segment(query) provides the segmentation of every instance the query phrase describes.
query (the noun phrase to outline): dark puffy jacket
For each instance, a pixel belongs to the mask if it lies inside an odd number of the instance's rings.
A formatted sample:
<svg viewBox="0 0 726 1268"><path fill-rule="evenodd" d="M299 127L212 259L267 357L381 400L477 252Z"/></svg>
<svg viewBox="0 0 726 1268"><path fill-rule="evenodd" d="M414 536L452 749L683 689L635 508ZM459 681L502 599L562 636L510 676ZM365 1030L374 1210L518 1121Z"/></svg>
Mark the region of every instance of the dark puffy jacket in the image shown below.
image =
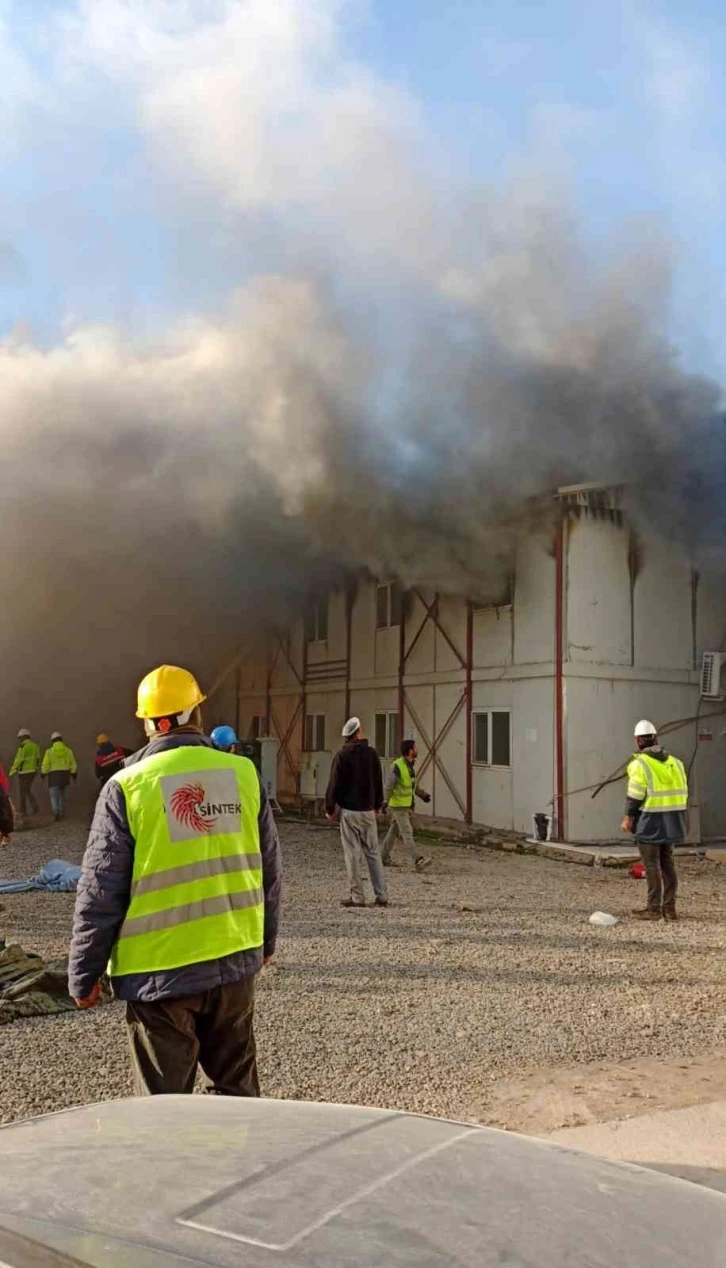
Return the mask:
<svg viewBox="0 0 726 1268"><path fill-rule="evenodd" d="M74 999L86 998L105 970L129 905L135 845L128 821L124 794L119 783L112 778L99 794L83 862L83 869L77 892L69 966L69 991ZM240 951L223 958L152 973L122 975L111 980L116 995L119 999L150 1001L188 996L240 980L259 971L264 956L273 955L277 936L281 887L281 860L278 834L266 792L261 788L259 829L265 899L264 946ZM183 746L211 746L211 741L196 732L179 732L156 738L125 762L127 766L155 753Z"/></svg>
<svg viewBox="0 0 726 1268"><path fill-rule="evenodd" d="M9 836L14 831L14 818L12 806L9 798L4 791L0 790L0 835Z"/></svg>
<svg viewBox="0 0 726 1268"><path fill-rule="evenodd" d="M133 754L130 750L116 746L110 741L104 741L97 748L94 763L95 772L100 785L103 786L108 780L122 769L125 759Z"/></svg>
<svg viewBox="0 0 726 1268"><path fill-rule="evenodd" d="M334 756L326 797L326 812L332 815L337 808L359 811L379 811L383 803L383 784L381 764L376 752L365 739L348 741Z"/></svg>

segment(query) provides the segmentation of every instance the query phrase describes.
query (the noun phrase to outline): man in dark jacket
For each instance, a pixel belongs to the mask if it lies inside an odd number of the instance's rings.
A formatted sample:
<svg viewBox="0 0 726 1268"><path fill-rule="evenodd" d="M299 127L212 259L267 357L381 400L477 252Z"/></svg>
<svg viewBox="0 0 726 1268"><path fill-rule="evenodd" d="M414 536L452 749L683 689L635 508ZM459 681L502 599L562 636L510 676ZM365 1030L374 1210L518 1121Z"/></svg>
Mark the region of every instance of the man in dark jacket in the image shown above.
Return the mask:
<svg viewBox="0 0 726 1268"><path fill-rule="evenodd" d="M110 778L121 770L127 757L131 755L132 751L115 745L104 732L96 736L97 747L94 762L94 768L99 790L107 783Z"/></svg>
<svg viewBox="0 0 726 1268"><path fill-rule="evenodd" d="M339 811L341 840L351 896L341 902L344 907L361 908L366 906L362 882L361 853L365 858L377 906L388 907L388 897L378 841L377 818L383 803L383 782L381 765L377 754L363 736L359 718L353 717L346 722L342 733L345 743L333 759L326 797L326 816L333 819Z"/></svg>
<svg viewBox="0 0 726 1268"><path fill-rule="evenodd" d="M4 787L0 787L0 845L10 845L11 841L11 837L14 830L14 815L11 801L9 796Z"/></svg>
<svg viewBox="0 0 726 1268"><path fill-rule="evenodd" d="M628 766L628 784L625 814L621 827L623 831L633 833L646 870L647 886L647 906L632 913L641 920L676 920L677 875L674 860L674 846L685 841L688 792L687 775L682 761L666 752L659 743L655 726L645 719L636 724L634 735L637 751Z"/></svg>
<svg viewBox="0 0 726 1268"><path fill-rule="evenodd" d="M192 675L176 666L162 666L140 683L137 716L141 717L150 740L100 791L77 894L69 968L69 990L81 1008L92 1006L98 1000L99 980L108 965L116 998L125 999L137 1093L192 1093L199 1062L216 1094L259 1096L253 1024L255 975L275 952L281 885L279 840L269 803L254 766L245 758L216 751L203 733L199 706L205 698Z"/></svg>

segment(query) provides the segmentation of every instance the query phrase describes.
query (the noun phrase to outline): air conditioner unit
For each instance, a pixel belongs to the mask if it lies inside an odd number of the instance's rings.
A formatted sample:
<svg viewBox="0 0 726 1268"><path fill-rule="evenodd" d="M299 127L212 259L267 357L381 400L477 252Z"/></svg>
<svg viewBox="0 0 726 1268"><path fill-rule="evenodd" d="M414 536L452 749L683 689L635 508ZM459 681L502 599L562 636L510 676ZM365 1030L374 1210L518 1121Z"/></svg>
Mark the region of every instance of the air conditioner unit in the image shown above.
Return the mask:
<svg viewBox="0 0 726 1268"><path fill-rule="evenodd" d="M703 652L701 676L701 697L709 699L722 699L721 684L721 670L724 654L720 652Z"/></svg>

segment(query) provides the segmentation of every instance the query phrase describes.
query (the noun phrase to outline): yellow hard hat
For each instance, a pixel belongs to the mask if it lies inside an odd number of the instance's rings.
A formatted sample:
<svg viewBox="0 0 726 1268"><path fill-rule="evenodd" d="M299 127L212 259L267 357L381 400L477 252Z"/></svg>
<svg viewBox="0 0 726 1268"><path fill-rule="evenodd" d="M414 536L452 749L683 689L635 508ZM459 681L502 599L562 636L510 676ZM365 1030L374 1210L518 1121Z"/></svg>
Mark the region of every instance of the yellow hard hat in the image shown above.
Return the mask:
<svg viewBox="0 0 726 1268"><path fill-rule="evenodd" d="M172 716L189 712L206 699L193 675L189 671L177 666L164 665L148 673L139 684L136 716L143 719L151 719Z"/></svg>
<svg viewBox="0 0 726 1268"><path fill-rule="evenodd" d="M96 744L99 745L103 743L107 743L110 739L106 733L99 733L96 737Z"/></svg>

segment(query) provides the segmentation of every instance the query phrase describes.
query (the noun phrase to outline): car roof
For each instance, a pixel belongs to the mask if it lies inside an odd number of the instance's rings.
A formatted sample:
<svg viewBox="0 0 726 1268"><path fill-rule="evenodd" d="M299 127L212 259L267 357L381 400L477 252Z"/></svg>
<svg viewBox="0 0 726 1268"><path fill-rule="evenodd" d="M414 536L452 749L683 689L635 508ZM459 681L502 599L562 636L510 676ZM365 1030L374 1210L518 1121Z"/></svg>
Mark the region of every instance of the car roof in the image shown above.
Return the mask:
<svg viewBox="0 0 726 1268"><path fill-rule="evenodd" d="M161 1268L199 1263L211 1268L303 1268L456 1265L460 1268L561 1268L569 1263L582 1268L713 1268L726 1262L726 1197L664 1175L583 1155L547 1142L476 1126L363 1107L197 1096L110 1101L1 1128L0 1225L86 1263L112 1268Z"/></svg>

